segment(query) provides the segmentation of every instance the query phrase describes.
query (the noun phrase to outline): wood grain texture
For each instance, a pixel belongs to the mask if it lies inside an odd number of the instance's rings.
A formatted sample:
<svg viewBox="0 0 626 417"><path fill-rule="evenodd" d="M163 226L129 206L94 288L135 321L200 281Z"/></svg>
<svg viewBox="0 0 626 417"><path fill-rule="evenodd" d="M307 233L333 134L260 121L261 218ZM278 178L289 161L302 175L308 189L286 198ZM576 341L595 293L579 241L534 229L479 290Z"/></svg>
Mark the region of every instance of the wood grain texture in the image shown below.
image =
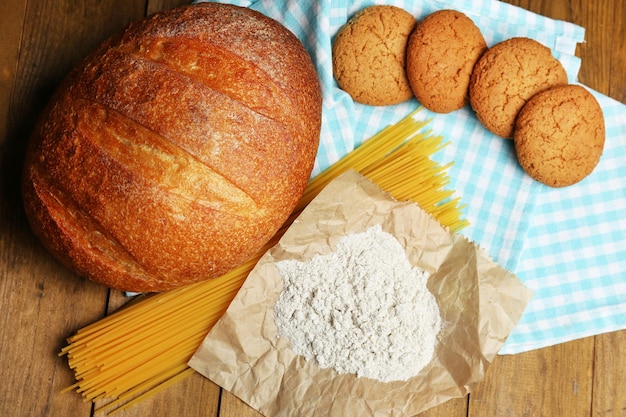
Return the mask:
<svg viewBox="0 0 626 417"><path fill-rule="evenodd" d="M611 59L613 42L623 42L615 38L613 32L602 29L613 25L613 14L618 3L622 3L622 0L596 0L593 5L579 0L577 4L576 23L586 28L585 37L585 42L578 47L578 54L582 61L581 70L579 74L579 80L584 84L593 88L598 91L608 95L609 94ZM591 12L593 6L594 13Z"/></svg>
<svg viewBox="0 0 626 417"><path fill-rule="evenodd" d="M0 102L0 138L5 138L6 134L10 100L11 95L16 73L23 25L24 23L24 14L26 6L25 2L20 0L7 0L0 3L0 96L3 98Z"/></svg>
<svg viewBox="0 0 626 417"><path fill-rule="evenodd" d="M263 415L258 412L231 393L223 389L222 392L220 406L220 416L255 417L260 417ZM467 412L468 398L457 398L449 401L439 406L417 415L416 417L467 417Z"/></svg>
<svg viewBox="0 0 626 417"><path fill-rule="evenodd" d="M485 379L470 396L470 404L468 416L508 416L513 409L519 416L559 416L578 417L589 416L591 411L592 385L592 378L594 358L594 338L587 338L581 340L512 356L498 356L489 368Z"/></svg>
<svg viewBox="0 0 626 417"><path fill-rule="evenodd" d="M189 4L191 2L187 0L148 0L147 2L146 15L150 15L159 11L164 10L183 5Z"/></svg>
<svg viewBox="0 0 626 417"><path fill-rule="evenodd" d="M69 372L65 359L57 356L67 337L80 328L102 317L105 311L107 290L77 277L58 264L43 248L31 233L22 211L19 183L21 164L26 142L37 116L60 80L74 63L105 37L118 30L143 13L144 5L137 2L125 2L123 8L115 1L70 2L11 1L2 3L2 40L13 45L3 44L0 65L2 70L0 140L0 305L0 342L2 366L0 375L5 382L0 389L0 416L89 416L93 407L74 394L61 395L59 390L73 383L73 375Z"/></svg>
<svg viewBox="0 0 626 417"><path fill-rule="evenodd" d="M197 373L182 380L136 405L132 405L126 409L115 410L106 408L107 401L96 401L93 417L107 416L107 413L118 413L123 417L214 417L225 415L220 412L220 402L221 388Z"/></svg>
<svg viewBox="0 0 626 417"><path fill-rule="evenodd" d="M262 417L262 414L258 412L231 393L223 389L222 388L222 393L220 407L220 416L228 416L251 417Z"/></svg>
<svg viewBox="0 0 626 417"><path fill-rule="evenodd" d="M624 388L626 385L626 331L620 331L600 335L595 337L594 372L593 383L592 417L622 417L626 416L626 396Z"/></svg>
<svg viewBox="0 0 626 417"><path fill-rule="evenodd" d="M127 302L119 292L107 290L77 277L59 265L34 238L22 213L19 189L19 176L25 143L38 115L60 80L74 64L103 39L146 14L188 3L182 0L84 1L6 0L0 3L0 312L0 377L4 382L0 388L0 416L67 416L86 417L94 415L91 404L85 404L77 393L60 394L59 390L75 381L64 359L56 357L67 336ZM563 416L626 417L626 330L579 340L518 355L497 357L478 389L468 397L450 401L425 413L419 417ZM569 21L586 27L586 42L579 46L577 53L582 59L579 81L626 104L626 2L619 0L507 0L507 2L550 17ZM256 417L261 415L235 397L199 375L193 375L119 415L125 416Z"/></svg>
<svg viewBox="0 0 626 417"><path fill-rule="evenodd" d="M615 0L614 4L614 8L610 13L612 20L608 19L606 27L611 34L610 53L610 58L608 62L609 69L609 83L608 90L604 93L623 103L626 103L626 1L620 0Z"/></svg>
<svg viewBox="0 0 626 417"><path fill-rule="evenodd" d="M425 412L418 414L418 417L464 417L468 415L468 405L469 395L463 398L453 399L446 402Z"/></svg>

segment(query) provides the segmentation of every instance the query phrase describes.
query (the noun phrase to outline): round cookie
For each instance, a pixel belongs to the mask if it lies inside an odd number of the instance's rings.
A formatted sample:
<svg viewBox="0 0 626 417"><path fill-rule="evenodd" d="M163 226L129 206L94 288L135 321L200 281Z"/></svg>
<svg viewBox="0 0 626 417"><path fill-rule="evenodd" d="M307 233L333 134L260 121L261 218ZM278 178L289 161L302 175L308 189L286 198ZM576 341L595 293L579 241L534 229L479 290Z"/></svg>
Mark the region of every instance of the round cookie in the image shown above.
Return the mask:
<svg viewBox="0 0 626 417"><path fill-rule="evenodd" d="M413 94L406 76L405 63L406 47L409 36L415 26L416 20L410 13L396 6L381 5L367 7L352 17L338 32L333 42L332 53L333 72L339 87L348 93L356 102L377 106L396 104L410 99Z"/></svg>
<svg viewBox="0 0 626 417"><path fill-rule="evenodd" d="M589 175L597 166L603 151L605 139L605 127L603 114L600 105L590 92L580 85L567 85L550 88L533 96L521 110L516 121L513 139L519 163L526 172L536 180L552 187L563 187L577 183Z"/></svg>
<svg viewBox="0 0 626 417"><path fill-rule="evenodd" d="M471 105L481 123L490 131L504 138L511 138L516 117L526 101L539 92L554 86L568 84L567 75L561 63L552 56L550 49L536 41L528 38L519 37L506 40L495 45L484 53L474 67L470 81L469 92Z"/></svg>
<svg viewBox="0 0 626 417"><path fill-rule="evenodd" d="M469 17L462 13L454 10L440 10L429 15L418 23L408 40L406 70L410 85L418 101L429 110L439 113L448 113L461 108L467 103L470 78L474 65L487 48L486 43L479 29Z"/></svg>

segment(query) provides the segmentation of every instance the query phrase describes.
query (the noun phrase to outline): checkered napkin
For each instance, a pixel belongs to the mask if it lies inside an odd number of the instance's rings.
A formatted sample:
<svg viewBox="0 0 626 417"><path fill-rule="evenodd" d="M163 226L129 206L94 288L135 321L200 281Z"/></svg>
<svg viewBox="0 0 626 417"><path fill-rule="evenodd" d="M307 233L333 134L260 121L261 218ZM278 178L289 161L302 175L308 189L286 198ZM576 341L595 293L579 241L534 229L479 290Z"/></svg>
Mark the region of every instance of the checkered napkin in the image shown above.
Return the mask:
<svg viewBox="0 0 626 417"><path fill-rule="evenodd" d="M620 219L626 207L626 106L593 91L600 102L606 117L607 131L606 149L600 164L592 175L579 184L562 189L551 189L536 182L524 173L517 162L511 140L502 139L490 133L480 124L469 106L447 115L439 115L423 109L416 117L431 119L428 127L436 135L443 135L449 145L433 156L440 163L455 162L449 171L451 178L450 188L455 190L467 206L464 215L472 224L462 232L488 251L496 262L517 274L536 294L521 320L500 353L515 353L626 327L626 222ZM312 57L319 74L324 98L321 140L313 175L324 170L384 127L398 121L420 106L415 99L395 106L376 107L357 104L337 86L332 74L331 43L336 32L357 11L374 4L393 4L403 8L419 19L439 9L452 8L463 12L475 21L490 46L511 37L522 36L532 38L549 47L565 67L571 83L575 83L581 60L574 56L576 44L584 40L584 29L566 22L553 20L495 0L386 0L380 1L348 0L225 0L231 3L255 9L281 22L298 36Z"/></svg>
<svg viewBox="0 0 626 417"><path fill-rule="evenodd" d="M538 348L579 338L626 328L626 105L592 91L603 109L607 131L604 153L594 172L579 184L561 189L541 188L516 273L535 293L535 297L500 353L514 353Z"/></svg>

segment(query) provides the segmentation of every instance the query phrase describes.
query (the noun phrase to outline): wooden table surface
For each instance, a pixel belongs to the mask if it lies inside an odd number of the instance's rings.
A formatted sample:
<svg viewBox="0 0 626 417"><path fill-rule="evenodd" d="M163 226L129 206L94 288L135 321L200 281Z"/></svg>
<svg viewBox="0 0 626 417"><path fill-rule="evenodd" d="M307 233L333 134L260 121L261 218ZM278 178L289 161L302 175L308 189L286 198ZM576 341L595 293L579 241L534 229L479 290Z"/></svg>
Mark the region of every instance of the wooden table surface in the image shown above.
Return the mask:
<svg viewBox="0 0 626 417"><path fill-rule="evenodd" d="M98 320L111 308L124 302L122 295L79 278L62 267L47 253L30 231L22 210L19 187L20 170L26 142L35 120L60 80L77 61L104 39L133 21L155 11L186 3L181 0L104 0L80 2L61 0L1 0L0 8L0 366L0 417L67 416L89 416L94 414L93 407L74 392L61 394L60 390L75 381L65 359L56 357L67 337L83 326ZM431 417L482 416L626 416L626 330L587 338L518 355L496 357L484 381L469 397L451 401L422 415ZM509 2L550 17L570 21L587 28L586 42L579 46L577 54L582 58L581 82L626 104L626 0L509 0ZM120 414L124 416L259 416L256 412L197 373L150 399Z"/></svg>

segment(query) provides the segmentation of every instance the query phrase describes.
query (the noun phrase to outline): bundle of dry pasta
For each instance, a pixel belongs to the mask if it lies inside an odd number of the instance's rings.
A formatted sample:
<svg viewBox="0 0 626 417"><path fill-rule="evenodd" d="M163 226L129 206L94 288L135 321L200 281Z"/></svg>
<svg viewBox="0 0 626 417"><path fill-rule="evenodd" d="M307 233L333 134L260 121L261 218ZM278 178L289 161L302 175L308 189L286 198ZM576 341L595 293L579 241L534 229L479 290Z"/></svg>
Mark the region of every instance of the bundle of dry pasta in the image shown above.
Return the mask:
<svg viewBox="0 0 626 417"><path fill-rule="evenodd" d="M318 193L334 178L350 168L360 172L399 200L412 200L450 229L457 231L468 225L462 217L460 199L445 188L449 180L446 171L449 165L441 166L429 157L446 145L441 136L433 136L425 128L428 122L416 120L412 114L396 124L388 126L331 167L310 181L299 205L285 225L257 255L239 267L219 278L162 293L150 295L79 331L68 339L68 344L59 355L68 355L69 366L74 370L77 382L65 391L76 390L87 400L112 399L101 411L125 409L192 373L187 363L213 325L223 314L259 258L276 243L295 218Z"/></svg>

